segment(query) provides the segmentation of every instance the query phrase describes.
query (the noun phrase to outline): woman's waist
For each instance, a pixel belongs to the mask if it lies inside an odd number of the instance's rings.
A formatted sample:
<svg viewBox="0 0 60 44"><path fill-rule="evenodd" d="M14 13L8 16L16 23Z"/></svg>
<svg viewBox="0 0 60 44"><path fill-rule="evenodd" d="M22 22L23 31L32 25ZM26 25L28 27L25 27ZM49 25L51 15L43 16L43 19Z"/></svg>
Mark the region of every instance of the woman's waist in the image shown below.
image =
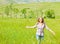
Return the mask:
<svg viewBox="0 0 60 44"><path fill-rule="evenodd" d="M41 33L45 31L41 29L37 29L37 32Z"/></svg>
<svg viewBox="0 0 60 44"><path fill-rule="evenodd" d="M37 32L35 33L38 35L39 35L43 36L44 34L44 32L41 33Z"/></svg>
<svg viewBox="0 0 60 44"><path fill-rule="evenodd" d="M44 31L38 31L35 33L44 33Z"/></svg>

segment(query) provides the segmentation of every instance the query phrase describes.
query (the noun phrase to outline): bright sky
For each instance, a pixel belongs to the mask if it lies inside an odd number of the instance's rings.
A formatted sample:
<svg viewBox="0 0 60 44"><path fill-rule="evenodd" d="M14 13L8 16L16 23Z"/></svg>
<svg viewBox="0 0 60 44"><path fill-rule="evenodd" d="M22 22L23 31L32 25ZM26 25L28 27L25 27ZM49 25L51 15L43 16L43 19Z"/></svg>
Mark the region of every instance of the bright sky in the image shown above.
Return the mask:
<svg viewBox="0 0 60 44"><path fill-rule="evenodd" d="M3 3L8 3L8 1L14 1L18 3L22 3L27 2L25 3L34 2L60 2L60 0L0 0L0 4Z"/></svg>

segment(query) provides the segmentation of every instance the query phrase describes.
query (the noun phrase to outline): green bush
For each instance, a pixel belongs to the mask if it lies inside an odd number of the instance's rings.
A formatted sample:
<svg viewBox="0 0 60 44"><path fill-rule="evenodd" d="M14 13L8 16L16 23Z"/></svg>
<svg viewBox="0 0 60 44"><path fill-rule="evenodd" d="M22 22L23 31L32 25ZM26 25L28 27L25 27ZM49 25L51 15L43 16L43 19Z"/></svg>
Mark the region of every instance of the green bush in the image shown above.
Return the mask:
<svg viewBox="0 0 60 44"><path fill-rule="evenodd" d="M55 18L55 15L54 10L50 9L48 9L45 13L46 17L49 18Z"/></svg>
<svg viewBox="0 0 60 44"><path fill-rule="evenodd" d="M8 17L9 13L9 7L7 5L5 8L5 13Z"/></svg>
<svg viewBox="0 0 60 44"><path fill-rule="evenodd" d="M23 15L25 19L26 17L26 8L25 8L21 10L21 11Z"/></svg>
<svg viewBox="0 0 60 44"><path fill-rule="evenodd" d="M17 8L13 8L13 12L16 14L19 13L19 9Z"/></svg>
<svg viewBox="0 0 60 44"><path fill-rule="evenodd" d="M34 11L31 10L30 13L29 18L35 18L36 15L34 15Z"/></svg>

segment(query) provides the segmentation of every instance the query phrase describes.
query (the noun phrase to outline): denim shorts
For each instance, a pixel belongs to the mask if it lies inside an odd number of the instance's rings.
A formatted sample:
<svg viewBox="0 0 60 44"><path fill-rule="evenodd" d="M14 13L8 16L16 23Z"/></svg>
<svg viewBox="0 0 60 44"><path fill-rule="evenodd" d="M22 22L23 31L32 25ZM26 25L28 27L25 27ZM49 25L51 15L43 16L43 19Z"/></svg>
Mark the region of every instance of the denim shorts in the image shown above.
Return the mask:
<svg viewBox="0 0 60 44"><path fill-rule="evenodd" d="M36 33L36 38L37 40L44 39L44 36L38 35Z"/></svg>

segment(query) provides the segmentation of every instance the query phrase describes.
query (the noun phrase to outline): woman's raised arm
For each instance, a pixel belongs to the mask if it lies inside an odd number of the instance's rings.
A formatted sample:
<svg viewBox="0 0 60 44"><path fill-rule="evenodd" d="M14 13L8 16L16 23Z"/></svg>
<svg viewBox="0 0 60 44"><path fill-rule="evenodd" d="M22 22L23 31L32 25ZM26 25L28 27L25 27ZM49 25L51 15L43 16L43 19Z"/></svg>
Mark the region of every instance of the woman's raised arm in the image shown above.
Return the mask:
<svg viewBox="0 0 60 44"><path fill-rule="evenodd" d="M35 28L36 27L36 23L34 26L26 26L26 28Z"/></svg>
<svg viewBox="0 0 60 44"><path fill-rule="evenodd" d="M55 35L55 32L53 31L49 28L47 27L49 26L45 25L46 29L49 31L54 35Z"/></svg>

